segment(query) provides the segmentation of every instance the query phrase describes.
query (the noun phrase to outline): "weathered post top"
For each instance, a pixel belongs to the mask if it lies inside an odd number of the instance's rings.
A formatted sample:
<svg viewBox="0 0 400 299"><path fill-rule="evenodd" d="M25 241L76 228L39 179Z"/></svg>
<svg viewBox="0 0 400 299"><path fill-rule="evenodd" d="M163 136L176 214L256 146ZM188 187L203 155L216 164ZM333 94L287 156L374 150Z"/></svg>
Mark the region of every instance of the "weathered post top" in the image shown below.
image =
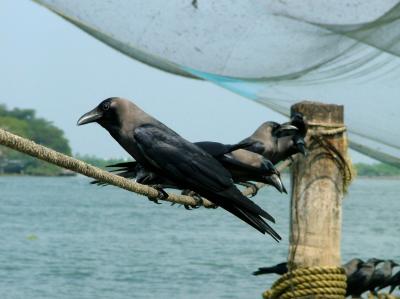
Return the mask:
<svg viewBox="0 0 400 299"><path fill-rule="evenodd" d="M335 134L334 130L343 126L343 106L304 101L291 106L291 113L300 112L304 115L309 123L309 128L306 140L308 151L307 157L298 157L293 164L291 177L292 183L289 263L295 267L330 266L340 266L341 262L340 255L340 247L342 214L341 210L344 186L345 167L347 152L347 141L342 130Z"/></svg>
<svg viewBox="0 0 400 299"><path fill-rule="evenodd" d="M291 106L291 114L298 112L302 113L309 121L318 123L337 124L343 124L344 120L344 109L343 105L327 104L311 101L302 101Z"/></svg>

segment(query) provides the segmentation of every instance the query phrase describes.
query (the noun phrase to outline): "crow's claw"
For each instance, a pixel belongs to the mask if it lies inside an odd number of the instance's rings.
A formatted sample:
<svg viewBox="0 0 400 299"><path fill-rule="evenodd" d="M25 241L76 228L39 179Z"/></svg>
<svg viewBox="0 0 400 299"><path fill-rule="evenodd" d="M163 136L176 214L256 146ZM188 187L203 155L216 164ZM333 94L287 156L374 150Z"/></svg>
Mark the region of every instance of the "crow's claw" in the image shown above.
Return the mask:
<svg viewBox="0 0 400 299"><path fill-rule="evenodd" d="M248 182L242 182L238 183L238 184L243 186L247 188L250 188L252 191L250 195L249 196L250 198L256 196L259 190L259 188L256 184Z"/></svg>
<svg viewBox="0 0 400 299"><path fill-rule="evenodd" d="M187 190L183 190L182 192L182 196L183 195L191 196L195 201L196 202L195 205L184 205L185 209L189 210L196 209L203 205L203 200L201 196L193 191Z"/></svg>
<svg viewBox="0 0 400 299"><path fill-rule="evenodd" d="M154 198L148 197L149 200L157 204L162 204L158 202L158 199L163 199L163 200L168 198L169 196L167 192L160 187L156 185L152 186L152 187L158 191L158 194L156 198Z"/></svg>

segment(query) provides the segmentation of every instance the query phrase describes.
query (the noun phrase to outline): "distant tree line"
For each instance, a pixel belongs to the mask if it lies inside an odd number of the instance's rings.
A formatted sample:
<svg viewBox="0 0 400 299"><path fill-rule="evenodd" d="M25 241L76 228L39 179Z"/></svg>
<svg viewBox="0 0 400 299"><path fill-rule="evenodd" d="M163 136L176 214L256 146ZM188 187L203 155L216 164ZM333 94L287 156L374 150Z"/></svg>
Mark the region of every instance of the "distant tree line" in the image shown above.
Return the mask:
<svg viewBox="0 0 400 299"><path fill-rule="evenodd" d="M0 127L20 136L28 138L38 143L68 155L72 155L68 140L64 137L64 132L49 121L36 117L34 109L21 109L19 108L9 109L4 105L0 104ZM70 173L57 167L20 153L0 145L0 173L9 174L48 175L61 175ZM358 176L400 176L400 169L383 163L370 164L360 163L356 163L354 166L357 171ZM105 168L105 166L125 161L124 159L106 159L85 155L77 155L76 157L81 160L101 168Z"/></svg>
<svg viewBox="0 0 400 299"><path fill-rule="evenodd" d="M125 159L117 159L113 158L107 159L101 158L91 155L83 155L77 154L75 157L78 159L95 166L104 169L106 169L106 165L107 166L123 162L127 162L129 160Z"/></svg>
<svg viewBox="0 0 400 299"><path fill-rule="evenodd" d="M357 173L358 176L371 176L369 177L378 176L400 176L400 168L386 164L382 163L367 164L365 163L357 163L353 166L355 166Z"/></svg>
<svg viewBox="0 0 400 299"><path fill-rule="evenodd" d="M0 128L7 130L20 136L28 138L38 143L46 146L60 152L71 155L71 149L68 140L64 137L64 132L49 121L36 117L34 109L21 109L19 108L9 109L4 105L0 105ZM18 173L32 175L56 175L65 174L65 171L53 165L41 161L32 157L20 153L0 145L0 173Z"/></svg>

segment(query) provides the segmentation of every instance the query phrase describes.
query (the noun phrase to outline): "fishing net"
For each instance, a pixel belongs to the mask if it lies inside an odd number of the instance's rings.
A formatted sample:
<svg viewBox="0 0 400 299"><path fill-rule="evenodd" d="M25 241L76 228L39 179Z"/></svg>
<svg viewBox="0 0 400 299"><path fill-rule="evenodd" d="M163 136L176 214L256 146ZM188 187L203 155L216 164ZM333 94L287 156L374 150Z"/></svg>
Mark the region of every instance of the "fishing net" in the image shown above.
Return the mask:
<svg viewBox="0 0 400 299"><path fill-rule="evenodd" d="M36 0L101 41L133 58L152 66L178 75L207 80L240 94L285 115L289 115L289 107L300 99L309 99L346 105L345 120L349 130L350 147L371 157L400 167L400 106L396 97L400 79L400 1L396 0L302 0L255 0L251 1L231 0L173 0L167 1L153 0L143 1L115 0L101 1L79 0Z"/></svg>

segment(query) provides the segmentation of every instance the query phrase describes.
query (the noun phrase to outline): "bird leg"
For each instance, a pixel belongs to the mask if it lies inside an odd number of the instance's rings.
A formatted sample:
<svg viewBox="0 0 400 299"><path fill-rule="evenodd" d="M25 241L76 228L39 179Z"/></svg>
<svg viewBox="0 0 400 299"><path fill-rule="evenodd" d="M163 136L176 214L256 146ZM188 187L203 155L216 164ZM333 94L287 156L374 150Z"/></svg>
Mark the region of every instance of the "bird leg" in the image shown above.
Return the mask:
<svg viewBox="0 0 400 299"><path fill-rule="evenodd" d="M153 185L150 187L152 187L158 191L158 194L156 198L154 198L148 197L149 200L157 204L162 204L158 202L158 199L167 199L169 196L167 192L162 188L162 185Z"/></svg>
<svg viewBox="0 0 400 299"><path fill-rule="evenodd" d="M203 205L203 200L201 196L193 191L186 189L184 190L183 190L181 194L184 195L192 197L195 200L196 204L194 205L184 205L185 209L189 210L194 209L196 209Z"/></svg>
<svg viewBox="0 0 400 299"><path fill-rule="evenodd" d="M251 188L252 190L252 194L251 192L250 197L254 197L258 193L259 189L256 184L248 182L242 182L238 183L238 184L247 188Z"/></svg>

